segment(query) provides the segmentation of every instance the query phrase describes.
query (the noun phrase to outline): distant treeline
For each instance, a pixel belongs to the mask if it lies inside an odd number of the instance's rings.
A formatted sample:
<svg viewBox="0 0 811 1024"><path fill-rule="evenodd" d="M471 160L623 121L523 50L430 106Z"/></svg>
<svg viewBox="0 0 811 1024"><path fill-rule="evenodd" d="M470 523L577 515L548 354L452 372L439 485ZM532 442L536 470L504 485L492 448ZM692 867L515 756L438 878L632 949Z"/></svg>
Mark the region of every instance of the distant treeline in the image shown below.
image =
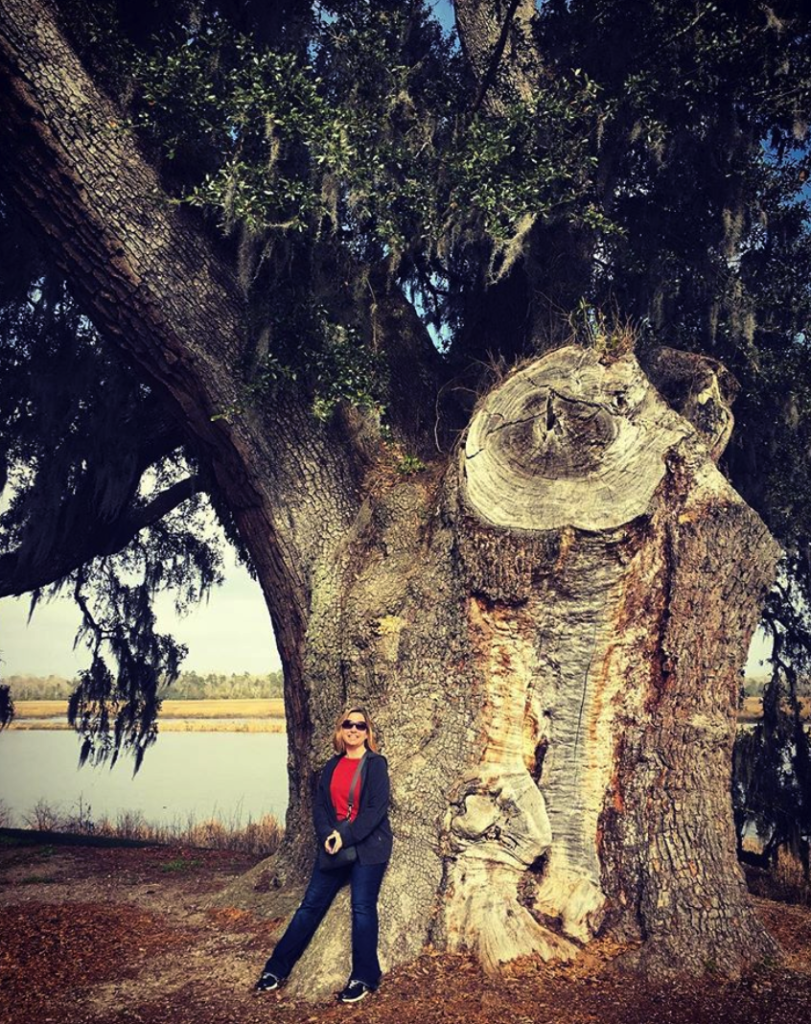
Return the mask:
<svg viewBox="0 0 811 1024"><path fill-rule="evenodd" d="M210 673L203 675L193 671L183 672L173 685L162 690L161 697L176 699L223 699L280 698L282 694L282 673L280 670L263 675L256 675L245 672L232 674ZM40 677L25 675L14 675L0 679L4 683L10 685L12 698L18 700L34 700L67 699L74 688L74 682L55 675ZM765 677L744 679L743 688L746 697L761 696ZM801 693L811 693L811 683L805 679L798 688Z"/></svg>
<svg viewBox="0 0 811 1024"><path fill-rule="evenodd" d="M743 693L745 697L760 697L762 693L767 680L765 676L755 678L751 677L746 677L742 685Z"/></svg>
<svg viewBox="0 0 811 1024"><path fill-rule="evenodd" d="M764 676L755 677L747 677L744 681L742 685L744 696L749 697L761 697L765 686L768 681L768 677ZM799 696L808 698L811 697L811 676L807 675L797 679L797 691Z"/></svg>
<svg viewBox="0 0 811 1024"><path fill-rule="evenodd" d="M175 683L161 690L161 697L175 699L226 699L277 698L282 696L282 671L276 671L261 676L245 672L229 674L209 673L204 675L191 671L182 673ZM74 681L57 676L40 677L25 675L11 675L0 680L10 687L12 700L67 700L75 686Z"/></svg>

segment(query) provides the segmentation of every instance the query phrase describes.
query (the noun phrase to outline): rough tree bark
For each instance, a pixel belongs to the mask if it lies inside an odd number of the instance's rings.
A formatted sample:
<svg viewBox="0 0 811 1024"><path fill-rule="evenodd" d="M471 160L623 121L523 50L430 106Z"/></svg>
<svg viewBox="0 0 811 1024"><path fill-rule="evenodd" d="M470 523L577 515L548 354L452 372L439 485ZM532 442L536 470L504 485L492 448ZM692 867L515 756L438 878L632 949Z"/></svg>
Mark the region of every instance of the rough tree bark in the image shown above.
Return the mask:
<svg viewBox="0 0 811 1024"><path fill-rule="evenodd" d="M570 958L602 928L643 943L638 957L651 972L703 971L710 965L734 973L772 948L750 906L735 858L729 787L739 673L777 553L761 521L739 498L713 464L705 437L662 401L631 355L604 365L594 352L568 347L532 364L495 388L474 415L458 458L430 480L373 486L344 550L339 585L308 633L308 677L332 709L349 697L374 707L393 771L397 849L383 893L384 959L390 965L415 955L426 941L447 949L474 949L487 967L523 955ZM300 973L309 991L318 969L333 984L345 969L345 907L337 910ZM269 889L262 902L272 914L285 907L273 890L278 874L265 864L243 885Z"/></svg>
<svg viewBox="0 0 811 1024"><path fill-rule="evenodd" d="M475 109L483 107L497 113L503 113L511 91L524 99L531 99L533 92L533 83L538 67L538 53L532 36L532 22L535 16L535 0L509 0L494 3L490 0L459 0L454 4L457 26L468 64L476 83L476 93L473 103Z"/></svg>
<svg viewBox="0 0 811 1024"><path fill-rule="evenodd" d="M320 426L294 394L264 409L241 409L239 363L244 349L241 302L227 261L192 221L156 199L160 185L127 133L108 129L116 114L77 62L47 0L0 0L0 103L9 183L43 229L102 331L123 347L182 414L191 440L207 460L255 561L277 634L285 669L291 787L286 842L278 858L257 868L228 895L272 915L288 913L297 899L312 847L309 808L316 771L326 756L335 713L348 702L368 704L375 717L392 774L395 854L383 887L381 954L386 968L416 956L425 945L474 950L488 968L523 955L570 958L602 928L642 943L638 957L650 970L702 972L710 963L732 975L771 949L770 942L749 906L735 856L729 785L738 677L778 552L766 529L714 466L730 422L715 367L702 363L702 391L674 411L630 355L611 360L574 346L554 352L503 379L480 403L457 450L424 473L404 479L363 439L351 412ZM315 998L345 979L348 917L340 900L298 973L300 994ZM212 422L212 414L231 408L232 416Z"/></svg>

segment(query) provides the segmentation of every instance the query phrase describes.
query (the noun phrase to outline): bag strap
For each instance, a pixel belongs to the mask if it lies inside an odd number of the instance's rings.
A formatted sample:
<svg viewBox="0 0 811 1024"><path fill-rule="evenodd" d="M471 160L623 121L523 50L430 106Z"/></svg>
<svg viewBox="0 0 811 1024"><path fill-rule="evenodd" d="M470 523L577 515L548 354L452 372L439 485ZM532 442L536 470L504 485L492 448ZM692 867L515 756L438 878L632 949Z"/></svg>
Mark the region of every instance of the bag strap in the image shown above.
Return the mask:
<svg viewBox="0 0 811 1024"><path fill-rule="evenodd" d="M350 786L348 797L348 808L345 820L349 821L352 813L357 786L366 757L366 753L364 752L354 773Z"/></svg>

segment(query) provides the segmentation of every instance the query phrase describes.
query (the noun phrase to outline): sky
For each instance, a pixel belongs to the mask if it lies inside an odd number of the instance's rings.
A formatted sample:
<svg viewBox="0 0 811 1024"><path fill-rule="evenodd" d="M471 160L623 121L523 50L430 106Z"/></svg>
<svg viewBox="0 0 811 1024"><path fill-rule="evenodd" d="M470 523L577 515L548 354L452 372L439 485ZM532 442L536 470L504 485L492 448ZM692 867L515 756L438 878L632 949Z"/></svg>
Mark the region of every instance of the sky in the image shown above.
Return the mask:
<svg viewBox="0 0 811 1024"><path fill-rule="evenodd" d="M228 674L245 672L262 675L281 668L269 615L258 583L226 552L225 559L226 583L214 590L208 602L199 606L183 619L177 617L170 598L162 595L156 606L159 628L187 645L189 653L182 666L182 670ZM70 598L59 598L38 606L29 626L27 622L29 603L28 598L0 600L0 679L13 675L58 676L70 679L89 662L87 650L72 648L79 623L79 612Z"/></svg>
<svg viewBox="0 0 811 1024"><path fill-rule="evenodd" d="M454 25L454 14L451 0L436 0L430 5L433 9L434 15L447 33Z"/></svg>

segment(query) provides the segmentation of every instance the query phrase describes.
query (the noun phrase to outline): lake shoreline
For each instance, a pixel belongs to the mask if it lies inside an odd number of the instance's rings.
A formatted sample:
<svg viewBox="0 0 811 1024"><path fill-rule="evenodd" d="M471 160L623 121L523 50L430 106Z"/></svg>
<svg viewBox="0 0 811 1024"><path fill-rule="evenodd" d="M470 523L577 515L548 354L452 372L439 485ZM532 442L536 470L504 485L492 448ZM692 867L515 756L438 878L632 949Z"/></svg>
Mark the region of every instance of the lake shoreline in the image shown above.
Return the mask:
<svg viewBox="0 0 811 1024"><path fill-rule="evenodd" d="M228 826L256 822L269 813L283 820L288 800L287 737L284 733L220 731L178 731L161 733L156 743L150 746L136 774L132 754L125 752L113 763L111 759L95 764L91 760L80 767L81 738L70 730L20 729L0 733L0 823L11 827L38 822L38 806L43 803L61 817L78 817L96 822L137 817L158 826L185 825L190 818L199 823L215 819Z"/></svg>

